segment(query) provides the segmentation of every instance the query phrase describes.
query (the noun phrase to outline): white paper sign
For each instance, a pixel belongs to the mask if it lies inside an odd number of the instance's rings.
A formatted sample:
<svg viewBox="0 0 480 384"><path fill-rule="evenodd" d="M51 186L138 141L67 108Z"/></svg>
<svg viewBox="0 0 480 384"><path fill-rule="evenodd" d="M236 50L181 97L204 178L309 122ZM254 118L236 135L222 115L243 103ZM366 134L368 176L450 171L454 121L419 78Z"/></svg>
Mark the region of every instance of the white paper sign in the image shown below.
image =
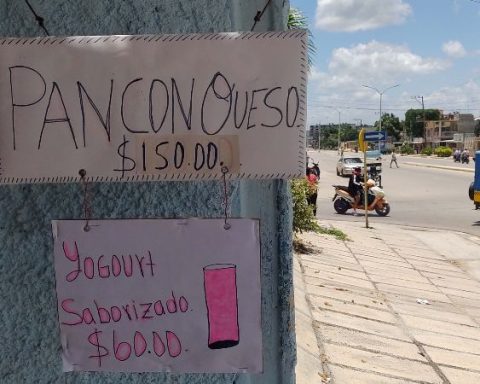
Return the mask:
<svg viewBox="0 0 480 384"><path fill-rule="evenodd" d="M199 34L139 36L111 36L21 39L0 38L0 135L1 183L78 181L80 169L85 170L88 180L97 181L171 180L209 179L222 177L222 167L228 167L228 178L287 178L303 175L305 166L306 50L306 33L302 30L284 32Z"/></svg>
<svg viewBox="0 0 480 384"><path fill-rule="evenodd" d="M94 371L147 372L151 371L212 373L249 372L257 373L262 371L262 352L259 225L257 220L239 219L231 220L231 229L225 231L223 220L211 219L167 220L107 220L90 222L91 230L85 233L83 221L52 221L53 231L57 296L64 371Z"/></svg>

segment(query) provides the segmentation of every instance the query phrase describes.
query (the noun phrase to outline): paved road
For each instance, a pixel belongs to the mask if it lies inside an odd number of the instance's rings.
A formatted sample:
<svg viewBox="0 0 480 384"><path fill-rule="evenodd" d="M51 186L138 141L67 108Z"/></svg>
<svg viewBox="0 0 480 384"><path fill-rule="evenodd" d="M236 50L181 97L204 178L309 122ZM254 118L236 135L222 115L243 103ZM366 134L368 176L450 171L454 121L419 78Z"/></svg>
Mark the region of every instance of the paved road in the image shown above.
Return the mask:
<svg viewBox="0 0 480 384"><path fill-rule="evenodd" d="M474 206L468 196L468 187L473 179L473 173L456 170L449 170L410 165L406 163L421 163L457 167L461 170L473 169L473 164L466 165L454 164L451 159L428 159L416 157L408 157L398 156L400 169L389 169L389 157L383 160L384 170L382 175L384 188L391 205L391 214L387 217L378 217L374 212L369 223L373 226L377 222L461 231L475 235L480 235L480 211L475 211ZM332 184L347 184L349 179L336 176L335 171L335 165L339 155L334 151L310 151L308 156L320 162L321 176L319 191L317 215L319 219L334 220L365 221L363 215L354 218L350 212L345 215L339 215L334 211L331 199L333 195Z"/></svg>

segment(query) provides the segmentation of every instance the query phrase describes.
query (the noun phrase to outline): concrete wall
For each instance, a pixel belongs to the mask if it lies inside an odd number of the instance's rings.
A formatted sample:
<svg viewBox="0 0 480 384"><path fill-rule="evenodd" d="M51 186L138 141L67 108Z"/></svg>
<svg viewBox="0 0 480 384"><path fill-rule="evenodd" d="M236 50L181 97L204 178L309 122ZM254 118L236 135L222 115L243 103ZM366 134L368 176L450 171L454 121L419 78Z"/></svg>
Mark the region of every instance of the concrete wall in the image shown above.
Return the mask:
<svg viewBox="0 0 480 384"><path fill-rule="evenodd" d="M0 383L7 383L292 383L295 360L291 255L291 211L287 183L283 181L243 182L230 183L233 216L260 218L262 243L262 318L265 372L261 375L235 374L198 375L86 373L62 373L57 317L50 220L55 219L81 218L82 193L79 185L32 185L0 186ZM44 17L46 27L51 35L135 34L152 33L209 32L240 30L250 30L257 10L262 9L266 1L254 0L174 0L84 0L80 1L44 0L30 0L38 14ZM218 182L153 182L155 183L97 184L93 186L93 214L95 218L206 217L222 217L222 185ZM19 0L0 0L0 36L36 36L43 35L25 3ZM278 30L284 27L288 1L273 0L256 30Z"/></svg>

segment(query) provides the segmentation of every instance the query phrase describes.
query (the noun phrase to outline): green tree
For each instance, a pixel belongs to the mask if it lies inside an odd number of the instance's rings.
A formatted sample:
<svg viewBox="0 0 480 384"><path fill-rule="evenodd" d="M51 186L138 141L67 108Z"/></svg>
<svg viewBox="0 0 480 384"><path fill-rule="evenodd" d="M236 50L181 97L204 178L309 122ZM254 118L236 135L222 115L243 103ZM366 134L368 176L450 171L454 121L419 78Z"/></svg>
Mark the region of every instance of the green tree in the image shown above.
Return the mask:
<svg viewBox="0 0 480 384"><path fill-rule="evenodd" d="M335 125L330 125L326 126L324 125L320 127L319 135L320 137L320 148L323 149L336 149L338 145L338 127Z"/></svg>
<svg viewBox="0 0 480 384"><path fill-rule="evenodd" d="M441 116L440 110L436 109L425 109L425 112L421 109L409 109L405 114L405 124L407 129L413 137L424 137L424 124L423 120L424 118L423 114L425 113L425 120L439 120Z"/></svg>
<svg viewBox="0 0 480 384"><path fill-rule="evenodd" d="M382 130L387 131L387 136L392 138L396 141L398 141L400 137L403 127L398 117L393 114L387 113L382 115ZM379 127L379 121L375 122L375 127Z"/></svg>
<svg viewBox="0 0 480 384"><path fill-rule="evenodd" d="M358 131L356 127L350 124L341 124L340 127L340 137L341 141L353 141L358 140Z"/></svg>
<svg viewBox="0 0 480 384"><path fill-rule="evenodd" d="M296 233L300 233L304 231L319 231L319 226L315 219L312 208L307 201L308 195L312 192L306 179L297 179L291 181L291 187L293 210L293 231Z"/></svg>

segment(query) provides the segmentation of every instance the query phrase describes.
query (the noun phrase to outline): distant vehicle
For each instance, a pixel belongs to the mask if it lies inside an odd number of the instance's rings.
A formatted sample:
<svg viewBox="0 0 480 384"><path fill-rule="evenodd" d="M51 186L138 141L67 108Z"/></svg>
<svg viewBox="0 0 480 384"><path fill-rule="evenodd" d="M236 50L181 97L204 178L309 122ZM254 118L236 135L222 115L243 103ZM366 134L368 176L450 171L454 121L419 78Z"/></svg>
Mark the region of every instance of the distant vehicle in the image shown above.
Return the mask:
<svg viewBox="0 0 480 384"><path fill-rule="evenodd" d="M362 167L361 175L363 176L364 163L362 157L353 155L341 156L336 165L336 170L337 176L347 176L351 175L354 168L358 167ZM376 178L381 175L382 170L382 162L375 159L367 159L367 174L381 185L381 180Z"/></svg>
<svg viewBox="0 0 480 384"><path fill-rule="evenodd" d="M352 174L354 168L359 167L363 167L363 160L358 156L341 156L336 165L336 170L337 176L348 176Z"/></svg>
<svg viewBox="0 0 480 384"><path fill-rule="evenodd" d="M366 157L370 159L372 159L372 158L377 160L381 160L382 156L381 158L382 154L381 151L377 150L371 150L366 152Z"/></svg>
<svg viewBox="0 0 480 384"><path fill-rule="evenodd" d="M474 159L479 161L475 161L475 168L474 181L470 184L469 189L469 193L468 193L471 200L473 200L476 210L480 209L480 155L480 151L476 151Z"/></svg>
<svg viewBox="0 0 480 384"><path fill-rule="evenodd" d="M372 163L368 162L368 171L367 178L375 181L376 185L382 188L381 164L382 163Z"/></svg>

